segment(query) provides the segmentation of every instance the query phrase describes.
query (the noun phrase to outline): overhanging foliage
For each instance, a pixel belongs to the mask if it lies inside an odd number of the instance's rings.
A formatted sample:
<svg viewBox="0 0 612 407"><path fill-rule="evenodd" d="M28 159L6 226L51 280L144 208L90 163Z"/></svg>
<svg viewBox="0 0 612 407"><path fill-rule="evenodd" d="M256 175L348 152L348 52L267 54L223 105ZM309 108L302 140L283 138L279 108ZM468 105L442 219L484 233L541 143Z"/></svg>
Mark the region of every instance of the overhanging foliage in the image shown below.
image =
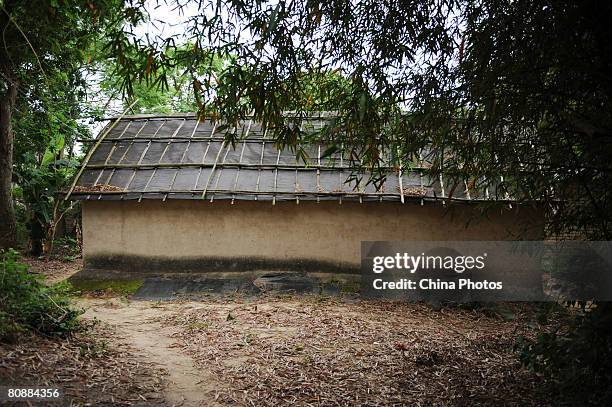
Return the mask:
<svg viewBox="0 0 612 407"><path fill-rule="evenodd" d="M328 142L347 145L374 170L384 150L399 151L397 161L413 162L418 151L427 145L440 155L432 171L456 174L455 184L477 188L502 179L509 193L543 201L549 210L552 232L575 230L592 238L610 238L610 163L612 156L612 81L609 74L612 51L606 30L612 15L611 6L591 1L479 1L441 0L430 2L383 2L371 0L327 2L312 0L291 2L237 1L200 3L198 14L188 20L187 34L194 47L172 55L166 51L175 44L176 38L150 40L127 36L130 26L123 27L121 36L116 36L110 48L119 55L124 84L127 92L136 78L164 82L164 73L180 59L188 62L201 112L233 122L250 113L273 130L280 144L298 144L305 135L295 129L308 113L332 106L340 117L319 135ZM332 86L324 99L313 104L303 78L332 73L348 79L349 86ZM214 54L229 60L220 76L207 69ZM289 108L296 113L289 119L281 113Z"/></svg>

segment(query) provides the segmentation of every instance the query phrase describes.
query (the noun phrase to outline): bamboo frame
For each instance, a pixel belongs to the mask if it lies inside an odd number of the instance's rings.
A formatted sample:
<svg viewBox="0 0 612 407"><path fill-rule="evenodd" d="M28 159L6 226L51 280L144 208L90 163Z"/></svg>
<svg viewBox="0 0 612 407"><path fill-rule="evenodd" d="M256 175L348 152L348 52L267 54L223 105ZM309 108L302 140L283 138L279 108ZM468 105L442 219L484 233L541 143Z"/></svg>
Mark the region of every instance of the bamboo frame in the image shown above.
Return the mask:
<svg viewBox="0 0 612 407"><path fill-rule="evenodd" d="M149 142L145 148L142 152L137 163L139 166L142 162L151 145L151 141L149 141ZM136 167L134 167L134 170L124 189L125 190L127 190L133 181L137 172ZM156 133L163 127L166 122L162 122L160 126L157 128Z"/></svg>
<svg viewBox="0 0 612 407"><path fill-rule="evenodd" d="M402 163L399 148L398 149L398 158L399 162L398 175L398 185L400 190L401 204L405 203L404 196L403 183L402 176L403 178Z"/></svg>
<svg viewBox="0 0 612 407"><path fill-rule="evenodd" d="M216 167L220 169L218 173L217 178L215 185L214 191L212 193L210 201L211 203L214 201L214 197L215 193L218 189L219 182L222 175L223 169L223 165ZM225 163L231 147L231 143L227 143L227 146L225 154L223 158L222 164ZM213 168L212 172L211 170L211 175L214 173L215 169Z"/></svg>
<svg viewBox="0 0 612 407"><path fill-rule="evenodd" d="M259 193L259 188L262 168L261 167L263 164L264 155L265 149L265 141L267 133L267 129L265 129L264 132L263 137L264 141L262 141L262 146L260 158L260 168L259 166L258 169L258 174L256 184L256 189ZM257 200L257 196L256 195L255 200Z"/></svg>
<svg viewBox="0 0 612 407"><path fill-rule="evenodd" d="M281 151L279 149L277 157L275 173L274 178L274 188L272 204L275 205L276 201L277 188L278 174L278 166L279 164Z"/></svg>
<svg viewBox="0 0 612 407"><path fill-rule="evenodd" d="M323 192L321 191L320 180L320 176L321 158L320 160L321 152L321 148L320 143L317 150L318 151L317 156L317 165L316 169L317 173L316 175L317 185L317 192ZM317 197L317 203L321 202L320 201L318 194Z"/></svg>
<svg viewBox="0 0 612 407"><path fill-rule="evenodd" d="M106 157L103 165L106 170L108 163L108 162L116 149L116 144L113 144ZM94 185L100 184L100 180L104 171L103 169L98 175L95 181L94 180ZM107 178L104 184L108 184L112 176L115 172L115 168L113 168L110 174ZM124 134L127 129L128 128L129 128L132 122L128 122L128 123L121 134L122 135ZM98 196L98 200L102 197Z"/></svg>
<svg viewBox="0 0 612 407"><path fill-rule="evenodd" d="M90 164L86 166L86 169L110 169L114 168L135 169L173 168L176 167L188 167L203 168L212 167L215 163L156 163L134 164ZM339 172L339 168L333 167L315 165L303 166L288 164L263 164L241 163L217 163L218 166L228 168L243 168L291 170L318 171L316 170L325 171ZM392 167L380 167L384 170L392 170Z"/></svg>
<svg viewBox="0 0 612 407"><path fill-rule="evenodd" d="M465 192L467 199L471 199L471 196L468 185L466 180L464 180Z"/></svg>
<svg viewBox="0 0 612 407"><path fill-rule="evenodd" d="M422 165L423 157L422 159L422 154L423 153L419 152L419 164L418 168L419 170L419 174L420 186L422 190L424 189L423 174L422 170L420 169ZM424 202L422 198L421 201L421 206L423 206Z"/></svg>
<svg viewBox="0 0 612 407"><path fill-rule="evenodd" d="M441 189L442 198L445 198L445 191L443 179L441 172L439 175L439 181Z"/></svg>
<svg viewBox="0 0 612 407"><path fill-rule="evenodd" d="M360 196L364 198L372 198L373 201L378 201L382 198L394 198L399 201L399 194L379 192L375 193L358 192L352 191L335 192L325 191L317 194L321 196L332 196L337 197L341 196L348 197L356 197ZM132 191L128 192L120 191L101 191L95 192L95 194L106 195L145 194L158 195L163 194L174 195L172 194L191 195L198 191L188 190L150 190L146 191ZM265 191L233 190L227 190L215 190L214 192L218 194L237 195L248 195L253 196L272 195L271 192ZM283 195L293 196L298 195L302 197L311 197L315 198L314 193L309 192L277 191L275 195ZM427 201L443 201L442 198L433 196L413 197L407 196L406 199L423 199ZM465 202L489 202L485 199L450 198L452 201ZM77 196L91 194L90 192L74 192L73 195ZM511 203L515 201L511 200L500 200L497 202L507 203Z"/></svg>
<svg viewBox="0 0 612 407"><path fill-rule="evenodd" d="M121 162L126 156L129 150L132 147L133 143L132 141L127 147L123 154L117 162L117 163L121 163ZM117 143L114 143L112 148L106 160L105 166L108 165L108 161L112 156L117 147ZM117 168L113 168L110 174L105 183L109 185L115 173ZM128 122L128 123L119 137L122 137L133 122ZM141 132L146 125L148 121L145 121L137 133L136 136ZM102 196L98 196L98 200L100 200ZM103 171L101 171L99 175L101 175Z"/></svg>
<svg viewBox="0 0 612 407"><path fill-rule="evenodd" d="M134 144L134 139L137 138L140 133L148 123L150 121L146 120L143 123L143 124L136 134L132 140L129 144L121 158L118 161L119 164L125 159L129 151L132 147Z"/></svg>
<svg viewBox="0 0 612 407"><path fill-rule="evenodd" d="M196 190L198 184L201 177L202 169L205 167L200 167L194 185L193 189ZM209 150L210 149L211 141L208 141L207 147L202 157L201 162L203 165L204 163L206 158ZM215 123L211 132L210 138L212 139L213 136L216 129L216 123Z"/></svg>
<svg viewBox="0 0 612 407"><path fill-rule="evenodd" d="M161 194L162 202L178 194L201 195L201 199L209 198L212 203L217 194L222 194L224 199L231 199L231 205L241 196L247 195L258 201L263 195L272 200L272 205L281 199L295 200L298 205L302 199L311 199L319 202L325 198L338 197L340 205L345 198L358 198L362 204L365 200L392 201L420 200L421 206L426 201L490 201L488 187L473 196L464 178L465 195L461 198L448 197L444 178L442 172L438 176L441 196L406 194L404 190L404 180L410 185L417 184L416 176L423 190L425 184L424 180L431 168L421 151L415 166L410 165L407 180L402 179L405 174L404 162L400 157L398 166L384 166L379 168L384 172L397 171L399 192L384 192L384 188L367 192L358 182L356 189L344 188L344 173L351 169L344 158L344 147L328 161L321 158L322 145L313 146L312 157L316 154L318 158L302 165L293 159L284 165L279 162L282 151L271 152L267 155L277 154L276 160L269 156L265 165L266 149L275 140L269 136L268 128L263 128L263 133L251 134L252 120L240 124L246 131L236 144L236 159L226 162L232 147L218 132L217 122L198 119L194 116L174 117L169 121L156 116L130 121L122 131L115 132L112 138L108 138L117 122L107 127L90 151L86 160L65 199L75 194L82 198L102 199L104 195L118 195L129 200L134 193L139 201L148 195ZM132 170L128 181L122 191L87 191L75 193L75 187L84 170L100 170L91 176L96 178L95 186L103 177L112 182L114 175L121 169ZM191 172L186 170L187 180L192 180L197 170L194 187L188 190L174 190L180 170L194 168ZM243 170L257 171L255 191L238 190L241 178L246 176ZM123 163L137 143L147 143L136 163L130 164ZM191 150L196 147L204 149L204 142L208 143L199 162L185 162ZM162 189L150 189L158 174L167 173L170 183L163 182ZM141 173L139 184L145 186L136 191L129 190L139 170L152 170L150 175ZM304 192L301 181L309 183L304 177L311 178L316 172L316 189ZM212 131L205 137L195 135L202 123L206 123L207 134L212 123ZM196 120L196 124L190 133L179 135L186 123ZM153 134L144 134L147 123L160 122ZM220 190L219 185L224 169L236 169L235 173L226 177ZM180 125L169 135L164 129L167 123L175 124L180 121ZM105 157L100 154L99 148L104 143L112 143ZM176 162L161 162L170 151L177 157ZM205 185L199 185L205 169L211 169ZM130 127L140 126L135 136L125 137ZM103 164L91 164L90 160L97 152L99 163L104 158ZM213 163L207 156L218 146L218 150ZM153 154L149 154L154 142L166 144L156 148ZM514 201L506 191L505 199L495 199L502 202ZM112 159L115 154L125 148L119 160ZM328 173L336 172L339 188L335 188L336 176ZM165 168L176 169L176 171L161 171ZM188 161L196 161L197 157L189 157ZM265 191L260 189L266 180ZM269 185L271 176L273 176L273 185ZM290 186L293 177L294 189ZM367 170L362 176L368 177ZM253 147L246 148L248 142ZM170 143L175 145L171 151Z"/></svg>
<svg viewBox="0 0 612 407"><path fill-rule="evenodd" d="M240 166L237 170L233 189L235 190L237 187L239 177L240 173ZM241 155L240 153L238 164L241 164L242 162L243 157L245 148L247 143L243 143L242 146ZM248 126L244 135L244 138L248 137L249 132L252 124L252 120L249 120L249 122ZM234 205L235 196L232 196L231 202L230 204Z"/></svg>
<svg viewBox="0 0 612 407"><path fill-rule="evenodd" d="M190 140L182 154L179 162L180 162L181 166L182 164L191 144L191 140ZM173 187L177 177L180 170L180 168L175 171L175 172L169 188L171 191ZM200 118L198 117L191 135L193 137L200 123ZM165 194L163 200L165 202L167 198L168 194Z"/></svg>
<svg viewBox="0 0 612 407"><path fill-rule="evenodd" d="M163 151L158 160L158 164L160 164L167 151L171 143L172 145L172 140L170 139L167 143ZM154 168L152 173L147 182L144 189L146 191L151 181L154 177L157 171L158 167ZM186 122L185 118L181 123L174 132L173 135L174 136L179 132L182 127ZM139 202L142 200L143 196L142 193L138 201Z"/></svg>
<svg viewBox="0 0 612 407"><path fill-rule="evenodd" d="M164 136L156 137L153 135L147 135L139 137L109 138L102 141L104 143L113 143L125 141L142 142L165 142L170 139L176 142L183 142L187 143L193 141L216 141L220 142L225 141L225 137L215 137L211 139L211 137L192 137L194 138L183 136ZM243 138L238 141L241 143L259 143L264 139L260 137L253 137L246 139ZM78 142L87 143L95 142L96 140L79 139Z"/></svg>
<svg viewBox="0 0 612 407"><path fill-rule="evenodd" d="M294 189L296 193L300 192L298 188L299 188L299 180L298 175L298 171L296 168L295 172L295 176ZM299 196L296 195L296 204L299 205Z"/></svg>

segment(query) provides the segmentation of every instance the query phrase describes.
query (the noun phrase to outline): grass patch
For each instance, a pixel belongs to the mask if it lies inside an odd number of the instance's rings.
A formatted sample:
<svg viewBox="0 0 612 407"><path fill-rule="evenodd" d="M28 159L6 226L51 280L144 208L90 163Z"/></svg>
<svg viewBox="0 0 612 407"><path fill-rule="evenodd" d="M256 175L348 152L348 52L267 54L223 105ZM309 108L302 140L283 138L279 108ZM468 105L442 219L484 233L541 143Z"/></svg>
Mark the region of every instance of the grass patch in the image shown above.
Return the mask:
<svg viewBox="0 0 612 407"><path fill-rule="evenodd" d="M341 293L346 294L356 294L360 293L360 285L361 284L357 283L346 282L341 285Z"/></svg>
<svg viewBox="0 0 612 407"><path fill-rule="evenodd" d="M75 292L84 293L88 293L99 292L115 294L125 296L133 294L144 284L144 280L86 280L74 279L71 283Z"/></svg>

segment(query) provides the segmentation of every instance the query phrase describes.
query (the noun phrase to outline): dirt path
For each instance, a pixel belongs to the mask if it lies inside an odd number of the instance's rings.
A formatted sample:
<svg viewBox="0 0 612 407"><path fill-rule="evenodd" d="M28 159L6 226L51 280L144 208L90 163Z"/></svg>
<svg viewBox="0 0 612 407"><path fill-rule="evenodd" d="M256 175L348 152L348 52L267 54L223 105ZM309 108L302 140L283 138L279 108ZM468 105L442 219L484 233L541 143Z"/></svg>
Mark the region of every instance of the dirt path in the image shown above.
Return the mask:
<svg viewBox="0 0 612 407"><path fill-rule="evenodd" d="M356 303L326 296L292 296L271 294L249 299L236 296L206 297L198 301L170 301L160 302L129 300L122 297L83 297L76 301L87 310L84 318L96 318L104 323L101 327L112 349L123 347L123 362L134 366L153 365L146 375L130 374L135 391L127 390L133 397L124 399L133 405L151 405L149 400L158 399L157 405L179 406L252 405L274 407L284 406L335 405L358 406L364 405L503 406L535 406L554 405L545 389L542 377L521 367L516 356L511 350L517 336L534 337L533 311L529 306L507 305L510 319L490 310L447 308L436 311L425 305L361 301ZM45 263L38 268L55 279L71 273L71 268L59 263ZM103 391L90 398L96 406L104 395ZM105 374L109 377L121 378L122 374Z"/></svg>
<svg viewBox="0 0 612 407"><path fill-rule="evenodd" d="M166 326L157 321L160 316L174 308L172 303L168 303L162 306L146 301L128 301L117 298L103 299L96 299L84 298L78 302L86 309L85 318L95 318L114 327L123 340L137 350L139 357L157 366L167 372L164 396L170 406L210 406L219 405L214 401L215 378L208 372L200 368L196 368L191 357L181 350L180 346L172 336L173 332L172 327Z"/></svg>
<svg viewBox="0 0 612 407"><path fill-rule="evenodd" d="M220 405L214 401L215 378L204 369L195 367L193 359L183 351L172 336L175 333L172 328L157 321L166 312L175 312L180 308L179 304L167 302L160 306L148 301L128 301L119 297L111 298L82 298L78 300L79 305L87 310L84 317L88 319L96 318L112 327L117 337L108 338L109 341L120 340L138 353L134 359L150 363L165 371L163 396L168 406L211 406ZM63 261L59 259L49 259L25 257L25 261L33 272L43 274L48 283L55 283L66 279L82 268L82 260L70 261Z"/></svg>
<svg viewBox="0 0 612 407"><path fill-rule="evenodd" d="M23 260L29 267L32 272L43 275L45 277L45 281L49 284L56 283L66 279L83 268L83 261L81 258L70 261L64 261L60 259L51 259L31 257L25 256Z"/></svg>

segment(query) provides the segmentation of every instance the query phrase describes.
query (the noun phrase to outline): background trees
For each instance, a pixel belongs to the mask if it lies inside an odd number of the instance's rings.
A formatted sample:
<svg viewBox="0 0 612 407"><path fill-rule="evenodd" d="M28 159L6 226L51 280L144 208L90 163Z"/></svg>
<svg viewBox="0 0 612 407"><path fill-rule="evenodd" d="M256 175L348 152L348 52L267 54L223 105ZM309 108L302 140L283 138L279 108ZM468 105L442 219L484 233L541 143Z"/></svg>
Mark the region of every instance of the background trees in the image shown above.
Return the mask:
<svg viewBox="0 0 612 407"><path fill-rule="evenodd" d="M123 3L111 0L83 2L50 0L41 2L5 1L0 4L0 28L2 32L0 51L0 219L0 248L15 246L16 226L13 198L13 186L18 186L17 192L28 207L26 217L34 238L33 246L34 252L40 252L45 229L54 228L54 214L58 209L56 193L63 185L73 165L75 139L87 132L80 119L88 116L88 109L83 109L86 91L82 68L93 60L92 45L107 28L123 19Z"/></svg>

